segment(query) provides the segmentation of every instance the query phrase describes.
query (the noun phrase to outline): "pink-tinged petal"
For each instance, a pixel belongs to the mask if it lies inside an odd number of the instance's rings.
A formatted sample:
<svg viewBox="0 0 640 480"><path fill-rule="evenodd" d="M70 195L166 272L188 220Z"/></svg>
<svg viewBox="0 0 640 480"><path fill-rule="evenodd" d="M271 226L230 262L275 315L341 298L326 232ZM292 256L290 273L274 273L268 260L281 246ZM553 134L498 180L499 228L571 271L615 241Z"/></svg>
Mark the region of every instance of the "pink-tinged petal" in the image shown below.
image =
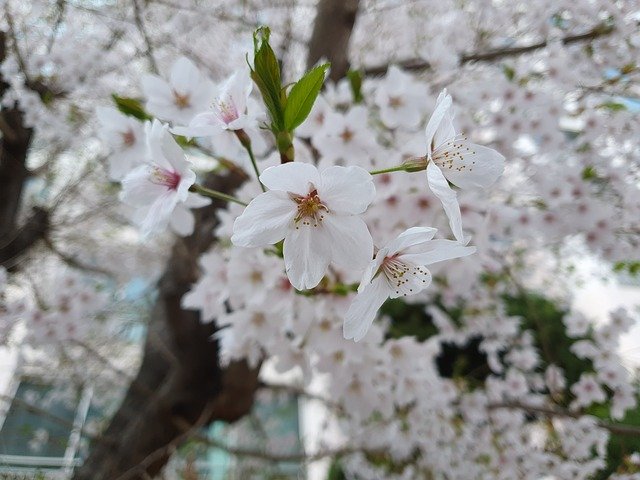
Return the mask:
<svg viewBox="0 0 640 480"><path fill-rule="evenodd" d="M200 82L201 76L199 69L197 67L192 61L185 57L181 57L176 60L172 67L170 75L170 83L174 90L180 94L186 95L190 95Z"/></svg>
<svg viewBox="0 0 640 480"><path fill-rule="evenodd" d="M440 167L443 173L447 179L457 186L464 189L471 188L486 188L493 184L502 174L504 170L505 159L503 155L492 149L487 147L471 143L464 143L459 156L455 156L452 162Z"/></svg>
<svg viewBox="0 0 640 480"><path fill-rule="evenodd" d="M170 228L177 234L184 237L192 234L194 229L195 223L194 216L189 209L184 206L184 204L178 204L173 211L169 223Z"/></svg>
<svg viewBox="0 0 640 480"><path fill-rule="evenodd" d="M390 256L402 251L407 248L427 242L433 239L437 231L437 229L429 227L411 227L403 232L386 246L387 250L386 256Z"/></svg>
<svg viewBox="0 0 640 480"><path fill-rule="evenodd" d="M386 280L382 277L377 277L373 282L369 284L359 293L355 297L346 314L343 326L343 335L345 339L352 339L356 342L360 341L366 334L370 328L374 320L379 309L389 296L390 292Z"/></svg>
<svg viewBox="0 0 640 480"><path fill-rule="evenodd" d="M465 246L456 241L441 239L437 239L416 247L415 251L400 255L399 259L417 265L428 265L443 261L467 256L476 252L476 246Z"/></svg>
<svg viewBox="0 0 640 480"><path fill-rule="evenodd" d="M425 134L427 143L428 151L431 152L431 146L437 131L452 105L452 101L451 96L447 93L445 88L440 94L437 100L435 109L429 121L425 130Z"/></svg>
<svg viewBox="0 0 640 480"><path fill-rule="evenodd" d="M258 247L271 245L283 239L293 224L293 219L296 213L295 205L286 194L275 191L270 191L262 194L252 200L241 215L235 220L231 240L234 245L245 247Z"/></svg>
<svg viewBox="0 0 640 480"><path fill-rule="evenodd" d="M451 189L446 179L440 169L433 162L429 162L427 169L427 176L429 185L431 190L438 198L442 204L449 221L450 227L456 239L465 244L467 243L462 230L462 224L461 215L456 192Z"/></svg>
<svg viewBox="0 0 640 480"><path fill-rule="evenodd" d="M360 214L364 212L375 197L376 192L372 177L365 169L357 166L351 166L347 167L339 166L332 166L324 170L320 173L321 179L321 183L318 187L318 194L323 203L328 207L331 212L351 214Z"/></svg>
<svg viewBox="0 0 640 480"><path fill-rule="evenodd" d="M315 166L307 163L299 162L292 162L267 168L260 176L260 180L265 186L271 190L276 190L304 195L310 194L310 184L317 188L320 184L320 174Z"/></svg>
<svg viewBox="0 0 640 480"><path fill-rule="evenodd" d="M327 271L331 258L331 247L323 235L318 235L318 228L310 226L302 226L289 232L285 238L283 251L285 264L285 269L290 282L297 290L304 290L313 288L318 285Z"/></svg>
<svg viewBox="0 0 640 480"><path fill-rule="evenodd" d="M120 199L125 203L134 206L144 206L149 205L158 197L163 195L167 190L166 186L155 183L151 181L152 171L152 167L146 165L142 165L129 172L122 181L122 190L120 193Z"/></svg>
<svg viewBox="0 0 640 480"><path fill-rule="evenodd" d="M341 267L350 270L359 271L365 268L371 261L373 257L373 240L365 222L360 217L354 216L346 216L326 215L319 230L319 234L325 237L325 241L331 246L332 255L332 262Z"/></svg>

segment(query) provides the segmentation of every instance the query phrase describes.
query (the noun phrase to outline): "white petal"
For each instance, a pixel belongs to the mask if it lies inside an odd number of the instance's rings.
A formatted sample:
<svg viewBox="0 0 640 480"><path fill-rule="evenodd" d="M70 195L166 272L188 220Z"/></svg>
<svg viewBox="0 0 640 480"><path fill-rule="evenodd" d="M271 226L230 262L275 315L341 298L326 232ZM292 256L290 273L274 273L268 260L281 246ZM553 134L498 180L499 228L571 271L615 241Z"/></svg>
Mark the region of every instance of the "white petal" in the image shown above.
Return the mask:
<svg viewBox="0 0 640 480"><path fill-rule="evenodd" d="M184 202L184 205L189 208L201 208L205 206L209 205L213 202L211 198L202 196L195 193L190 192L187 198Z"/></svg>
<svg viewBox="0 0 640 480"><path fill-rule="evenodd" d="M450 95L446 93L445 89L439 96L436 105L436 107L426 127L425 132L426 139L429 153L431 150L431 145L435 135L440 125L452 104L452 100Z"/></svg>
<svg viewBox="0 0 640 480"><path fill-rule="evenodd" d="M400 279L389 278L384 276L388 283L391 291L390 298L397 298L401 296L407 296L414 295L425 289L431 284L432 278L430 271L424 266L410 263L406 261L406 257L403 256L398 259L409 268L406 272Z"/></svg>
<svg viewBox="0 0 640 480"><path fill-rule="evenodd" d="M409 247L423 243L432 240L438 230L430 227L411 227L403 232L395 239L387 245L387 251L386 256L395 254Z"/></svg>
<svg viewBox="0 0 640 480"><path fill-rule="evenodd" d="M442 261L458 258L470 255L476 252L476 246L465 246L456 241L441 239L437 239L429 242L416 248L415 252L404 254L399 257L402 261L410 262L416 265L428 265Z"/></svg>
<svg viewBox="0 0 640 480"><path fill-rule="evenodd" d="M171 130L174 134L192 138L195 137L205 137L217 134L226 127L213 112L209 111L210 112L204 112L197 115L192 119L187 127L175 127Z"/></svg>
<svg viewBox="0 0 640 480"><path fill-rule="evenodd" d="M181 57L176 60L171 69L170 80L171 86L180 94L191 94L200 81L201 75L197 67L192 61L185 57Z"/></svg>
<svg viewBox="0 0 640 480"><path fill-rule="evenodd" d="M241 215L235 220L231 240L236 246L251 247L269 246L285 238L288 229L293 226L293 219L297 211L294 202L289 199L287 195L276 191L270 191L262 194L252 200Z"/></svg>
<svg viewBox="0 0 640 480"><path fill-rule="evenodd" d="M358 293L350 306L345 318L343 326L343 335L345 339L352 339L357 342L365 336L373 322L379 309L388 297L390 293L385 278L379 277L369 284L359 293Z"/></svg>
<svg viewBox="0 0 640 480"><path fill-rule="evenodd" d="M177 197L172 192L168 192L163 195L156 198L149 208L141 224L141 229L144 236L147 236L153 233L161 231L166 227L177 202Z"/></svg>
<svg viewBox="0 0 640 480"><path fill-rule="evenodd" d="M433 193L438 197L442 204L449 221L451 229L456 239L460 242L466 243L462 229L462 224L461 215L456 192L451 189L446 179L440 169L433 162L429 162L427 169L427 176L429 185Z"/></svg>
<svg viewBox="0 0 640 480"><path fill-rule="evenodd" d="M373 240L365 222L360 217L354 216L339 216L327 214L324 218L321 229L328 235L328 242L331 247L331 254L332 262L341 267L346 269L358 271L363 269L373 259Z"/></svg>
<svg viewBox="0 0 640 480"><path fill-rule="evenodd" d="M177 234L181 236L187 236L192 234L195 226L195 220L193 215L189 209L184 206L184 204L178 204L173 211L169 223L172 230Z"/></svg>
<svg viewBox="0 0 640 480"><path fill-rule="evenodd" d="M463 149L459 155L453 157L453 162L440 166L445 177L460 188L476 188L474 187L486 188L493 184L500 176L504 170L505 157L491 148L471 143L463 143Z"/></svg>
<svg viewBox="0 0 640 480"><path fill-rule="evenodd" d="M304 290L314 288L321 281L327 270L331 259L331 247L325 236L321 234L321 229L311 226L301 226L289 232L284 242L284 252L285 269L291 284L298 290Z"/></svg>
<svg viewBox="0 0 640 480"><path fill-rule="evenodd" d="M347 167L339 166L334 166L324 169L320 174L322 182L318 187L318 194L323 203L333 212L353 214L359 214L364 212L375 197L376 192L372 177L365 169L357 166L351 166Z"/></svg>
<svg viewBox="0 0 640 480"><path fill-rule="evenodd" d="M267 168L260 176L261 181L265 186L271 190L277 190L294 193L302 195L306 195L310 192L309 185L312 184L316 187L320 184L320 174L315 166L307 163L297 162L290 162L283 164Z"/></svg>
<svg viewBox="0 0 640 480"><path fill-rule="evenodd" d="M232 77L228 80L231 82L227 91L233 103L239 114L243 114L246 110L247 106L247 100L253 88L253 82L248 72L243 71L239 71L234 73Z"/></svg>
<svg viewBox="0 0 640 480"><path fill-rule="evenodd" d="M173 94L172 94L170 86L163 79L156 75L147 74L142 76L141 83L143 92L147 100L155 102L160 101L164 101L168 102L172 101Z"/></svg>

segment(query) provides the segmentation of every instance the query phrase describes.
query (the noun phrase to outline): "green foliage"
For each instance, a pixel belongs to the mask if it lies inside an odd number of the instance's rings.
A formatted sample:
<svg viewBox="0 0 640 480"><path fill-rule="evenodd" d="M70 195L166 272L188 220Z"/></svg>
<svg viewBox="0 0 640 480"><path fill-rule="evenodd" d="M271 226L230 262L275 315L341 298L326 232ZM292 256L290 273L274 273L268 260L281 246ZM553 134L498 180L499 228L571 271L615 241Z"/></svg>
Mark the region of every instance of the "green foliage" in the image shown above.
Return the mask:
<svg viewBox="0 0 640 480"><path fill-rule="evenodd" d="M293 86L287 98L284 116L284 121L286 130L291 132L301 124L307 118L320 91L324 82L326 72L330 65L326 63L313 68L308 72L297 82Z"/></svg>
<svg viewBox="0 0 640 480"><path fill-rule="evenodd" d="M346 75L346 76L349 81L350 87L352 92L353 98L354 103L361 103L364 99L362 92L362 86L363 76L361 71L355 70L349 70Z"/></svg>
<svg viewBox="0 0 640 480"><path fill-rule="evenodd" d="M509 81L513 81L515 77L515 69L509 65L503 64L502 67L503 72L505 76Z"/></svg>
<svg viewBox="0 0 640 480"><path fill-rule="evenodd" d="M619 261L614 264L614 271L620 273L627 273L634 277L640 275L640 261Z"/></svg>
<svg viewBox="0 0 640 480"><path fill-rule="evenodd" d="M281 83L281 79L280 66L273 50L269 43L270 31L269 27L260 27L254 33L254 64L251 70L251 78L257 86L261 93L266 107L270 115L272 123L271 128L275 131L283 131L285 126L284 113L286 105L286 98Z"/></svg>
<svg viewBox="0 0 640 480"><path fill-rule="evenodd" d="M627 108L624 104L617 102L612 101L608 101L601 104L597 106L597 108L606 109L614 112L627 110Z"/></svg>
<svg viewBox="0 0 640 480"><path fill-rule="evenodd" d="M281 75L280 65L272 48L269 43L270 31L268 27L260 27L254 33L254 60L250 76L260 91L271 120L269 128L273 133L283 162L294 161L293 132L308 116L322 87L329 64L322 64L310 70L298 81L294 83L287 95L288 85L283 87Z"/></svg>
<svg viewBox="0 0 640 480"><path fill-rule="evenodd" d="M425 305L421 304L407 304L401 299L390 299L381 307L381 314L391 316L392 322L387 333L389 338L399 338L410 335L416 336L419 341L423 341L437 333L437 329L425 311Z"/></svg>
<svg viewBox="0 0 640 480"><path fill-rule="evenodd" d="M574 340L568 337L562 320L565 312L560 309L551 301L537 294L531 293L523 293L517 296L505 297L506 310L509 315L520 316L523 320L522 328L532 332L538 349L541 355L542 362L541 369L545 369L549 364L554 364L563 369L569 384L575 383L583 372L592 370L590 361L578 358L569 350Z"/></svg>
<svg viewBox="0 0 640 480"><path fill-rule="evenodd" d="M125 115L134 117L144 121L145 120L151 120L153 117L148 114L144 109L141 103L138 99L126 97L121 97L116 94L112 94L112 97L116 105L117 109Z"/></svg>
<svg viewBox="0 0 640 480"><path fill-rule="evenodd" d="M339 461L334 461L331 465L328 472L327 476L327 480L346 480L346 477L343 471Z"/></svg>

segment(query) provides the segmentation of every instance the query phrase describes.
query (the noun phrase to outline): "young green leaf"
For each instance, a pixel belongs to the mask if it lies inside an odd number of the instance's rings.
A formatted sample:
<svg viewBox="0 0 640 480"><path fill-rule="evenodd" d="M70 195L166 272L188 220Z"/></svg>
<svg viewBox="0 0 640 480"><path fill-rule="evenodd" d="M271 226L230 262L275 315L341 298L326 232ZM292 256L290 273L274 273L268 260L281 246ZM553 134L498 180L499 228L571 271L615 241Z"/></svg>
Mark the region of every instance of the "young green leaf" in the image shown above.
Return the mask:
<svg viewBox="0 0 640 480"><path fill-rule="evenodd" d="M132 116L141 120L151 120L153 117L146 112L143 107L141 103L138 99L125 97L121 97L116 94L112 94L112 97L115 103L118 110L124 114L128 116Z"/></svg>
<svg viewBox="0 0 640 480"><path fill-rule="evenodd" d="M306 119L310 112L324 82L326 72L329 67L328 63L316 67L307 72L292 88L288 96L284 116L284 125L286 130L290 132L300 125Z"/></svg>
<svg viewBox="0 0 640 480"><path fill-rule="evenodd" d="M254 34L254 63L251 73L251 77L262 94L263 100L272 120L272 128L278 130L282 130L284 126L284 106L281 96L281 82L280 67L274 52L269 43L270 30L266 27L260 27Z"/></svg>

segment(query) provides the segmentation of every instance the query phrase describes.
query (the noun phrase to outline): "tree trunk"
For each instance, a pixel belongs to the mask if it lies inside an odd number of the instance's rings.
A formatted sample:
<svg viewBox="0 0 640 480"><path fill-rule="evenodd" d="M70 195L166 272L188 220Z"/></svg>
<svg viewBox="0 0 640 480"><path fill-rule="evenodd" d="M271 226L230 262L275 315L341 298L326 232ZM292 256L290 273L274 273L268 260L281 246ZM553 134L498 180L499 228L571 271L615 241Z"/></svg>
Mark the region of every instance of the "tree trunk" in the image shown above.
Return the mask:
<svg viewBox="0 0 640 480"><path fill-rule="evenodd" d="M357 16L359 5L359 0L322 0L319 5L313 31L309 45L307 64L309 68L321 59L324 58L331 62L330 78L335 81L344 77L349 69L349 44L352 32Z"/></svg>

